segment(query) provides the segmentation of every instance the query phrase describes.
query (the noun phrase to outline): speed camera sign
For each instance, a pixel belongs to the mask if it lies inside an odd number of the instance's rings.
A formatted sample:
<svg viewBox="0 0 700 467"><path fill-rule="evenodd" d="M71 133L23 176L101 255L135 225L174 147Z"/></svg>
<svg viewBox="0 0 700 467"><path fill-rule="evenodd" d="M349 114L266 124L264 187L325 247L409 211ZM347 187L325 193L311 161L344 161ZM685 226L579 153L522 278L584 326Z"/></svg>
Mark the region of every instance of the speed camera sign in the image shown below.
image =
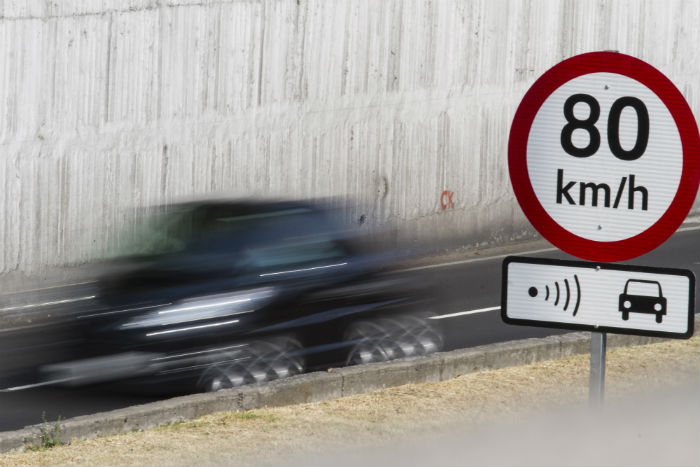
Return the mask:
<svg viewBox="0 0 700 467"><path fill-rule="evenodd" d="M529 220L542 235L559 248L581 258L598 261L618 261L638 256L662 244L682 223L693 204L700 179L700 142L696 123L692 113L680 92L662 73L640 59L613 52L596 52L577 56L561 62L539 78L525 96L514 117L509 140L509 170L516 197Z"/></svg>

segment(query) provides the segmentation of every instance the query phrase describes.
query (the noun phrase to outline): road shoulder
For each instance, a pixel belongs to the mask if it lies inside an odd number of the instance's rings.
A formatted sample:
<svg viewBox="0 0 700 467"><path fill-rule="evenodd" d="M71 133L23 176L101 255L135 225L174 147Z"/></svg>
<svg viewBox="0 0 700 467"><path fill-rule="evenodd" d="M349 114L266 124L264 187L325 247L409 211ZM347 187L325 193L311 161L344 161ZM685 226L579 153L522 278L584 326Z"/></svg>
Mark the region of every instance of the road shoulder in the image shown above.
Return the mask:
<svg viewBox="0 0 700 467"><path fill-rule="evenodd" d="M325 453L373 449L380 457L386 454L384 447L407 439L424 440L437 436L434 441L447 439L457 431L464 432L487 426L516 427L532 418L587 404L588 376L588 355L579 355L521 366L466 374L443 382L404 385L361 395L310 403L240 412L221 412L148 430L92 439L44 450L0 454L0 465L187 465L214 464L239 465L321 463L318 456ZM661 392L669 394L683 386L698 392L700 368L699 342L696 337L687 341L667 341L650 345L618 348L608 351L607 404ZM695 459L696 446L676 446L683 455L680 459ZM657 440L659 446L686 438L670 435L667 439ZM686 413L696 421L698 402ZM687 433L698 439L700 433ZM445 464L450 459L442 459L439 463Z"/></svg>

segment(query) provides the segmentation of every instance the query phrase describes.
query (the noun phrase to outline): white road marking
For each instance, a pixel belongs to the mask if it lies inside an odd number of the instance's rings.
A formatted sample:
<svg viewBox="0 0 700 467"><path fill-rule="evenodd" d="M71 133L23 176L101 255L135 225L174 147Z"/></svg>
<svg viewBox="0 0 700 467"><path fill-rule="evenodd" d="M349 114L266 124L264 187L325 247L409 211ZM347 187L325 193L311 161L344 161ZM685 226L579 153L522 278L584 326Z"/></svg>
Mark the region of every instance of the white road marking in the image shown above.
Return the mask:
<svg viewBox="0 0 700 467"><path fill-rule="evenodd" d="M37 292L55 289L65 288L70 287L82 285L93 284L99 282L96 280L90 280L88 281L76 282L43 287L32 289L28 289L16 291L9 293L5 293L2 295L15 295L33 292Z"/></svg>
<svg viewBox="0 0 700 467"><path fill-rule="evenodd" d="M543 249L521 252L516 252L505 254L466 259L442 263L414 267L400 270L404 272L414 271L446 267L463 264L481 262L483 261L499 259L514 255L534 254L553 251L557 251L557 248L552 247L550 248Z"/></svg>
<svg viewBox="0 0 700 467"><path fill-rule="evenodd" d="M493 311L499 310L502 308L499 306L493 306L495 307L490 307L472 310L468 310L459 312L442 315L431 317L429 318L435 320L456 317L466 315L475 314Z"/></svg>
<svg viewBox="0 0 700 467"><path fill-rule="evenodd" d="M677 229L676 232L682 232L696 230L700 230L700 226L689 226L685 227L682 227Z"/></svg>
<svg viewBox="0 0 700 467"><path fill-rule="evenodd" d="M554 251L562 251L555 247L541 249L503 254L472 258L468 258L461 260L453 261L442 263L432 264L403 269L400 271L414 271L446 267L463 264L473 263L491 260L501 259L509 256L518 255L526 255L542 253ZM696 230L700 230L700 226L695 225L680 228L675 231L678 232L683 232Z"/></svg>
<svg viewBox="0 0 700 467"><path fill-rule="evenodd" d="M23 305L0 308L0 312L3 312L16 310L20 310L39 307L70 303L81 301L90 300L97 297L94 295L89 296L74 298L53 301Z"/></svg>
<svg viewBox="0 0 700 467"><path fill-rule="evenodd" d="M53 380L45 381L38 383L31 384L0 389L0 393L20 391L22 390L35 388L57 384L68 382L76 378L64 378L60 379Z"/></svg>

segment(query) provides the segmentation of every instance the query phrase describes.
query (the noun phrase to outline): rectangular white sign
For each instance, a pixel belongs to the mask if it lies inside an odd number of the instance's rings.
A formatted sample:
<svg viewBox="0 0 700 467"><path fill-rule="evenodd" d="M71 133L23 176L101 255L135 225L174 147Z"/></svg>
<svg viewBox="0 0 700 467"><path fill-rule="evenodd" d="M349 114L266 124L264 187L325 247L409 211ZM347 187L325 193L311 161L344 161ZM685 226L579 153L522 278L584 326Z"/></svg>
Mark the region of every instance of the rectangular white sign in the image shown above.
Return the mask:
<svg viewBox="0 0 700 467"><path fill-rule="evenodd" d="M620 333L682 338L690 338L693 333L693 323L695 280L692 271L675 269L520 257L507 257L503 263L501 315L504 321L510 324L535 325Z"/></svg>

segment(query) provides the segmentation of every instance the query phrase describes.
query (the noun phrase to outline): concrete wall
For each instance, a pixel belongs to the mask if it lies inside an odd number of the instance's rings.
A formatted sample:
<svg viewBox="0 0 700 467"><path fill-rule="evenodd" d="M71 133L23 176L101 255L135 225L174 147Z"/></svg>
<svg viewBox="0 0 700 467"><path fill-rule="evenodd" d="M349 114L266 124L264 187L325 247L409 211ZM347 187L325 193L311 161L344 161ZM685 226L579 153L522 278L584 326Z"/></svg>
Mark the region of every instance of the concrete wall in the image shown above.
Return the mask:
<svg viewBox="0 0 700 467"><path fill-rule="evenodd" d="M671 77L695 110L699 108L700 42L700 3L675 1L317 0L61 0L0 0L0 274L16 271L35 276L54 264L85 262L101 251L101 244L119 242L121 220L136 207L204 195L311 197L338 196L360 202L346 213L351 222L365 215L363 228L399 226L397 240L460 239L463 243L502 242L532 233L512 194L507 171L506 145L512 115L525 91L539 75L562 59L586 51L614 49L646 60Z"/></svg>

